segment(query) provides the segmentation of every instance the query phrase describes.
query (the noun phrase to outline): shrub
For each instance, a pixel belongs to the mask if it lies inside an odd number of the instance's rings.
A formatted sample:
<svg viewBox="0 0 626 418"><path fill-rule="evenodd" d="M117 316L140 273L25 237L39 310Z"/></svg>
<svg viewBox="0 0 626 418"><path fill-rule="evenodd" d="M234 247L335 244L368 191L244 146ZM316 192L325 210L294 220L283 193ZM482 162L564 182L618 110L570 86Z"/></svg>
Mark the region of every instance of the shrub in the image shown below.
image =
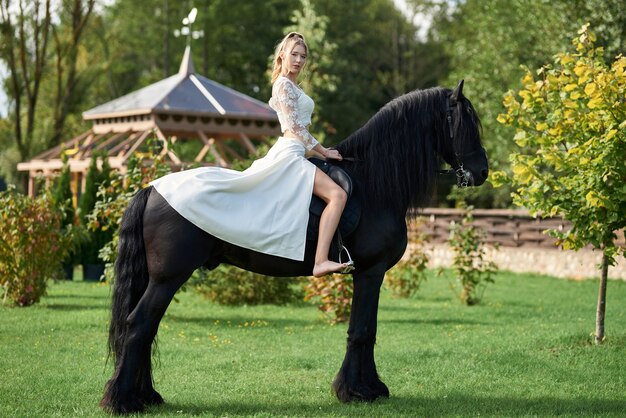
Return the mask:
<svg viewBox="0 0 626 418"><path fill-rule="evenodd" d="M472 207L468 207L465 215L460 224L452 224L450 236L448 241L454 253L453 266L460 288L459 295L460 299L467 305L474 305L480 302L485 289L488 283L494 283L493 276L497 271L497 267L495 263L485 260L485 248L483 240L483 234L481 230L473 224Z"/></svg>
<svg viewBox="0 0 626 418"><path fill-rule="evenodd" d="M310 301L318 306L318 309L322 311L329 323L334 324L345 322L349 320L351 309L351 304L353 293L353 281L346 276L339 274L334 274L317 278L311 277L309 282L305 287L305 301Z"/></svg>
<svg viewBox="0 0 626 418"><path fill-rule="evenodd" d="M410 255L407 259L403 259L385 274L385 283L395 297L406 298L414 296L418 291L421 285L426 279L426 270L429 260L424 248L425 242L425 237L423 233L418 233L413 237ZM416 224L410 229L419 231L419 225L424 222L420 219L416 219Z"/></svg>
<svg viewBox="0 0 626 418"><path fill-rule="evenodd" d="M242 305L275 304L280 305L302 300L302 293L298 278L271 277L243 270L233 266L223 264L210 271L203 269L197 270L190 281L190 285L194 286L196 290L210 300L223 305Z"/></svg>
<svg viewBox="0 0 626 418"><path fill-rule="evenodd" d="M106 187L109 181L110 171L110 167L105 153L102 157L102 170L98 170L98 154L93 154L91 160L85 181L85 187L79 201L79 209L81 225L87 228L88 222L88 216L93 210L96 204L98 191L101 186ZM101 264L102 260L99 257L99 252L112 238L112 229L102 230L100 227L86 232L85 239L81 242L80 251L80 261L83 264Z"/></svg>
<svg viewBox="0 0 626 418"><path fill-rule="evenodd" d="M61 223L64 226L70 225L74 224L75 218L75 211L73 203L73 194L71 188L71 175L67 157L64 153L62 156L63 162L63 167L60 174L56 179L51 198L54 205L61 210L63 215Z"/></svg>
<svg viewBox="0 0 626 418"><path fill-rule="evenodd" d="M0 194L0 283L3 293L3 304L10 300L18 306L28 306L38 302L45 293L47 280L63 277L62 262L67 257L71 244L71 225L63 229L62 225L63 217L62 210L56 210L50 195L46 194L33 199L15 192L14 187Z"/></svg>
<svg viewBox="0 0 626 418"><path fill-rule="evenodd" d="M98 199L92 212L87 215L88 221L88 227L92 230L111 231L111 239L100 249L99 256L106 263L105 274L105 279L114 279L114 266L116 258L119 239L119 229L124 211L131 200L140 189L146 187L153 180L169 173L171 169L164 160L164 156L160 154L159 143L151 139L147 141L149 150L144 153L134 153L128 160L127 170L125 174L116 171L111 173L109 181L102 184L97 192Z"/></svg>
<svg viewBox="0 0 626 418"><path fill-rule="evenodd" d="M55 180L50 197L55 208L62 212L61 228L66 228L70 225L75 225L76 221L76 214L73 199L73 193L71 189L71 174L68 162L68 158L66 154L62 154L63 167L59 175ZM70 272L67 278L71 278L76 256L76 252L72 250L65 255L63 261L64 267ZM72 243L72 248L76 247L81 243L77 242ZM79 240L79 234L75 234L76 239Z"/></svg>
<svg viewBox="0 0 626 418"><path fill-rule="evenodd" d="M428 262L428 257L425 253L422 248L412 250L409 258L402 260L386 273L385 280L386 285L392 292L395 297L404 298L408 298L416 295L421 285L426 279L426 269Z"/></svg>
<svg viewBox="0 0 626 418"><path fill-rule="evenodd" d="M106 263L104 277L111 280L115 277L114 268L117 255L117 247L119 240L119 230L126 207L137 192L148 185L151 181L169 173L171 169L164 160L164 156L160 154L160 143L156 140L152 138L147 140L148 150L143 153L135 152L128 160L125 174L112 170L108 181L103 181L98 191L98 198L92 212L87 215L89 230L99 230L110 233L110 240L100 248L99 257Z"/></svg>

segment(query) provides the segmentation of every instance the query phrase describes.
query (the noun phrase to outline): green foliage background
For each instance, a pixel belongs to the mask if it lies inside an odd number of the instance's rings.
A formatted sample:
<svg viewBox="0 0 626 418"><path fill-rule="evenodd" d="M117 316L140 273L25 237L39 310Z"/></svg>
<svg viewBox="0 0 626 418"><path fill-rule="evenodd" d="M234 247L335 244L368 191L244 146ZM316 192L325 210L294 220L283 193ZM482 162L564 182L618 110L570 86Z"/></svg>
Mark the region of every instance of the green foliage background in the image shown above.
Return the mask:
<svg viewBox="0 0 626 418"><path fill-rule="evenodd" d="M263 101L269 100L270 88L267 71L273 48L284 32L293 28L303 31L311 43L313 58L306 88L316 100L317 110L312 132L331 146L364 124L379 108L391 99L410 90L438 85L454 85L463 77L466 81L466 90L482 118L485 142L493 169L510 171L508 156L516 148L512 128L496 123L497 115L503 112L502 97L507 90L519 88L523 67L536 68L567 47L581 25L589 21L608 60L626 49L626 11L621 0L467 0L463 1L407 0L405 13L398 10L392 0L269 0L262 2L219 0L199 0L193 4L199 12L192 29L204 31L204 36L191 42L195 67L200 74ZM174 74L182 57L186 38L173 36L191 7L187 0L152 0L139 5L133 0L97 1L93 13L87 22L76 57L77 85L63 129L66 140L84 131L90 126L82 120L81 112ZM57 69L51 53L42 82L31 156L45 150L53 132L53 105ZM15 168L20 159L14 140L14 109L9 96L9 107L0 120L0 176L21 185ZM469 195L469 203L480 206L510 206L510 189L493 190L488 185L477 195ZM57 31L64 34L71 23L65 11L53 23ZM409 18L423 12L431 22L426 31L421 31L425 23L412 24ZM0 47L0 61L6 62L6 43ZM454 204L445 200L445 192L436 204ZM4 76L3 87L8 91L8 76Z"/></svg>

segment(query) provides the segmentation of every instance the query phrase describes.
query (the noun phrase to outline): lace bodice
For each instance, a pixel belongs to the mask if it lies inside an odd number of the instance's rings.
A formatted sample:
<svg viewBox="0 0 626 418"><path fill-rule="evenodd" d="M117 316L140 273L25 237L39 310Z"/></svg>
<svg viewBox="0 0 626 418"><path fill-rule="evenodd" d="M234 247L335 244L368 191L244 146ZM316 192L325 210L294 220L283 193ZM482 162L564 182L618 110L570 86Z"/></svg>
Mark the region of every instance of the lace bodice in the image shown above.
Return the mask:
<svg viewBox="0 0 626 418"><path fill-rule="evenodd" d="M318 142L308 131L307 127L311 124L311 116L314 109L314 104L313 100L290 80L284 76L280 76L274 83L272 91L272 96L269 102L270 107L276 111L281 127L283 133L288 130L297 136L307 150L311 150Z"/></svg>

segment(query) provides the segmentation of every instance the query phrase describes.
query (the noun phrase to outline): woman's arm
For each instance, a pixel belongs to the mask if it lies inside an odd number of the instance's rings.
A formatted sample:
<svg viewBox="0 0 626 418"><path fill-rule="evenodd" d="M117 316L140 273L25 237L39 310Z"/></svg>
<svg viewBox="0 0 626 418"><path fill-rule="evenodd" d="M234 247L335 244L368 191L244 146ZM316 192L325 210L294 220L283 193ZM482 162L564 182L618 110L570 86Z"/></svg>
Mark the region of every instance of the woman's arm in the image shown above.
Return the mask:
<svg viewBox="0 0 626 418"><path fill-rule="evenodd" d="M308 153L312 153L319 154L322 158L342 160L342 158L337 150L329 149L321 145L309 132L307 128L299 121L297 107L297 100L301 92L297 91L296 87L292 83L287 80L279 80L275 83L273 94L281 112L285 117L285 121L287 125L283 128L293 133L304 145Z"/></svg>
<svg viewBox="0 0 626 418"><path fill-rule="evenodd" d="M292 83L285 79L278 79L274 86L273 96L275 97L277 106L285 117L286 126L283 126L284 130L288 130L294 134L303 144L308 151L316 147L319 143L308 131L306 126L302 125L298 120L297 101L300 93Z"/></svg>
<svg viewBox="0 0 626 418"><path fill-rule="evenodd" d="M331 159L342 160L342 157L338 151L334 149L330 149L326 148L320 144L319 143L313 147L312 150L313 151L321 156L326 159Z"/></svg>

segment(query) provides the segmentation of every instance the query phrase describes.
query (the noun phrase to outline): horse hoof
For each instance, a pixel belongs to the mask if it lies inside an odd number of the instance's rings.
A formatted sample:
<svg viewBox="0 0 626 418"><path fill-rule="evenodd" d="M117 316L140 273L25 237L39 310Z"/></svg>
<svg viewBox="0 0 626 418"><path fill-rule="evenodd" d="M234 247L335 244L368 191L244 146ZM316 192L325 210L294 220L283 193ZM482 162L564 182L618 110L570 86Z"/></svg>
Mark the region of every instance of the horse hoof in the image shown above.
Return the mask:
<svg viewBox="0 0 626 418"><path fill-rule="evenodd" d="M361 385L350 387L343 382L336 380L333 383L332 388L340 402L344 403L357 402L371 402L382 396L377 394L368 387Z"/></svg>
<svg viewBox="0 0 626 418"><path fill-rule="evenodd" d="M349 392L353 401L367 402L371 402L377 399L378 396L374 393L371 389L364 386L360 386L353 389L350 389Z"/></svg>
<svg viewBox="0 0 626 418"><path fill-rule="evenodd" d="M118 400L114 401L110 399L103 399L100 404L103 410L112 414L117 415L122 415L140 412L143 412L145 409L144 403L138 398L134 396L124 400Z"/></svg>
<svg viewBox="0 0 626 418"><path fill-rule="evenodd" d="M140 397L141 402L147 406L151 406L160 405L164 403L164 399L162 397L156 390L152 389L150 391L142 394Z"/></svg>
<svg viewBox="0 0 626 418"><path fill-rule="evenodd" d="M375 394L377 399L378 398L389 398L390 395L389 390L386 384L380 380L379 379L377 380L372 382L368 385Z"/></svg>

